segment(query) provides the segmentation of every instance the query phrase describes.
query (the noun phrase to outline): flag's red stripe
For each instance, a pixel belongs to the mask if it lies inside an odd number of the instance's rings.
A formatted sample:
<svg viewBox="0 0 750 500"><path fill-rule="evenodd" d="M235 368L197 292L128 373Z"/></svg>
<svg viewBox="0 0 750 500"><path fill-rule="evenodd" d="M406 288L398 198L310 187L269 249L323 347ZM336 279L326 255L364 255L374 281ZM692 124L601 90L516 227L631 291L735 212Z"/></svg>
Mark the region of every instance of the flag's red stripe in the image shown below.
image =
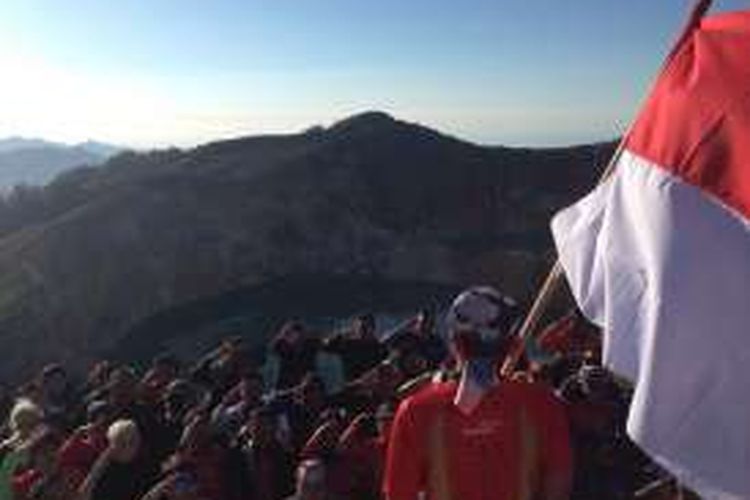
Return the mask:
<svg viewBox="0 0 750 500"><path fill-rule="evenodd" d="M705 18L691 35L685 39L674 58L659 79L652 94L642 110L626 143L629 150L662 166L689 183L695 185L717 197L724 203L750 219L750 11L741 11Z"/></svg>

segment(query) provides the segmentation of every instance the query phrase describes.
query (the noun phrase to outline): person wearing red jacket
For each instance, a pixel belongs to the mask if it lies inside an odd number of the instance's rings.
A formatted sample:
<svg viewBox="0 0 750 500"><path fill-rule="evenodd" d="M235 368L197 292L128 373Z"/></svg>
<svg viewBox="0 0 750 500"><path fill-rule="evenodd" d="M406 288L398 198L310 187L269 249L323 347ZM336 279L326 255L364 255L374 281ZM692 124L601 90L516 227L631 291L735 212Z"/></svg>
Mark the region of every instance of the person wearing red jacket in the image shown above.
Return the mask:
<svg viewBox="0 0 750 500"><path fill-rule="evenodd" d="M448 315L449 344L460 366L460 380L431 384L404 400L398 408L390 436L383 488L386 500L414 500L421 498L444 500L561 500L569 497L572 469L568 425L563 406L545 385L499 378L498 369L501 360L514 341L513 332L520 315L516 303L489 287L474 287L460 294L453 303Z"/></svg>

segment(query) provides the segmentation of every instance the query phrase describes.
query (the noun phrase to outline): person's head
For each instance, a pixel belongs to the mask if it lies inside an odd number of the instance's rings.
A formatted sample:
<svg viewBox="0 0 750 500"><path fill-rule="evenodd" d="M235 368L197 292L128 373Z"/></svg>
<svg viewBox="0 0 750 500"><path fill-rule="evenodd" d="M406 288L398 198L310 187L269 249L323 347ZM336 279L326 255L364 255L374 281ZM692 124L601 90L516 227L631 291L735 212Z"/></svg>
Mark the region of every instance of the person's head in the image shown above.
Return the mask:
<svg viewBox="0 0 750 500"><path fill-rule="evenodd" d="M276 424L277 415L269 408L265 407L261 407L251 412L248 423L249 436L255 446L262 447L272 446L275 442L275 435L277 428Z"/></svg>
<svg viewBox="0 0 750 500"><path fill-rule="evenodd" d="M248 371L242 375L239 384L242 401L248 404L254 405L260 400L263 394L263 387L264 383L262 375L256 371Z"/></svg>
<svg viewBox="0 0 750 500"><path fill-rule="evenodd" d="M377 370L376 394L383 398L388 398L395 393L399 385L404 382L405 375L398 363L399 359L389 357L378 365Z"/></svg>
<svg viewBox="0 0 750 500"><path fill-rule="evenodd" d="M422 352L416 351L406 351L400 355L398 361L400 370L405 378L413 378L423 373L429 369L429 362Z"/></svg>
<svg viewBox="0 0 750 500"><path fill-rule="evenodd" d="M520 310L517 304L511 299L502 295L492 287L483 286L470 288L458 295L451 306L447 317L449 341L455 356L460 362L480 358L496 359L502 357L513 341L514 328L520 317Z"/></svg>
<svg viewBox="0 0 750 500"><path fill-rule="evenodd" d="M16 398L29 400L37 403L43 399L40 381L37 377L32 380L24 383L17 387L15 393Z"/></svg>
<svg viewBox="0 0 750 500"><path fill-rule="evenodd" d="M58 397L64 393L68 383L67 375L63 367L58 364L52 364L45 367L42 371L40 377L41 389L44 395L50 397Z"/></svg>
<svg viewBox="0 0 750 500"><path fill-rule="evenodd" d="M577 376L580 386L587 400L594 402L605 402L613 400L617 397L618 389L613 377L606 369L600 366L592 365L584 365L578 371Z"/></svg>
<svg viewBox="0 0 750 500"><path fill-rule="evenodd" d="M295 320L291 320L286 322L282 326L280 330L280 336L290 343L296 343L301 341L305 339L306 334L304 325L300 322Z"/></svg>
<svg viewBox="0 0 750 500"><path fill-rule="evenodd" d="M368 313L358 315L354 320L353 325L353 333L356 338L372 338L375 334L375 319L373 315Z"/></svg>
<svg viewBox="0 0 750 500"><path fill-rule="evenodd" d="M99 360L90 369L87 375L87 382L90 390L97 389L106 385L112 372L113 368L110 362L106 360Z"/></svg>
<svg viewBox="0 0 750 500"><path fill-rule="evenodd" d="M110 425L107 432L107 437L112 453L112 459L117 462L124 463L129 463L135 460L140 450L142 441L141 434L135 422L131 420L117 420Z"/></svg>
<svg viewBox="0 0 750 500"><path fill-rule="evenodd" d="M180 368L180 364L176 357L167 353L156 356L152 362L151 369L160 379L171 380L178 376Z"/></svg>
<svg viewBox="0 0 750 500"><path fill-rule="evenodd" d="M9 427L14 434L22 438L28 437L41 423L43 416L42 410L35 404L29 400L25 399L20 399L15 404L10 412L9 423Z"/></svg>
<svg viewBox="0 0 750 500"><path fill-rule="evenodd" d="M325 405L325 386L322 380L317 374L311 373L307 373L303 378L298 388L298 399L299 403L310 409L315 409Z"/></svg>
<svg viewBox="0 0 750 500"><path fill-rule="evenodd" d="M88 404L86 411L87 415L87 422L93 427L100 429L107 428L112 418L112 410L110 406L106 401L100 400L95 400Z"/></svg>
<svg viewBox="0 0 750 500"><path fill-rule="evenodd" d="M115 406L129 404L136 398L137 379L134 370L128 366L124 366L114 369L109 379L108 388L109 402Z"/></svg>
<svg viewBox="0 0 750 500"><path fill-rule="evenodd" d="M313 500L325 498L327 491L326 482L325 465L321 460L315 459L303 460L297 467L296 476L296 495L302 500Z"/></svg>
<svg viewBox="0 0 750 500"><path fill-rule="evenodd" d="M237 335L231 335L233 336L228 336L222 339L219 349L221 353L221 357L226 361L233 361L243 350L243 340L241 336Z"/></svg>
<svg viewBox="0 0 750 500"><path fill-rule="evenodd" d="M176 379L169 384L164 391L162 401L164 411L168 420L173 421L182 420L195 401L195 392L193 387L190 383L183 379Z"/></svg>
<svg viewBox="0 0 750 500"><path fill-rule="evenodd" d="M414 329L415 333L421 336L429 336L433 332L434 328L434 315L431 309L424 308L420 310L417 316L416 323Z"/></svg>

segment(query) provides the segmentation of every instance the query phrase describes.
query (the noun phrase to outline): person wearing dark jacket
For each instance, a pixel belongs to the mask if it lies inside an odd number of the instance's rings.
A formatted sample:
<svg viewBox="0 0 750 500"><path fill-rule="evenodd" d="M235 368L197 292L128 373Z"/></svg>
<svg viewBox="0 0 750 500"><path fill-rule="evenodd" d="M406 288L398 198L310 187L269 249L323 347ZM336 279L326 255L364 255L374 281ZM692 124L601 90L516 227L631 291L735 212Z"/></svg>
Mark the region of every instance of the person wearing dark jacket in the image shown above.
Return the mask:
<svg viewBox="0 0 750 500"><path fill-rule="evenodd" d="M319 340L311 336L309 332L302 323L295 321L289 321L283 325L279 332L270 345L271 353L277 357L279 362L279 371L274 390L284 390L297 386L306 374L316 370L316 359L320 344Z"/></svg>
<svg viewBox="0 0 750 500"><path fill-rule="evenodd" d="M250 419L239 444L239 448L242 452L241 466L244 472L242 476L247 479L242 483L242 500L281 500L292 493L294 489L293 475L294 471L293 454L284 447L277 437L277 414L268 408L262 407L252 412Z"/></svg>
<svg viewBox="0 0 750 500"><path fill-rule="evenodd" d="M328 338L323 342L322 348L339 356L343 364L346 381L350 381L359 377L385 359L387 352L385 346L380 343L375 334L375 320L371 314L364 314L355 318L352 328L348 331Z"/></svg>

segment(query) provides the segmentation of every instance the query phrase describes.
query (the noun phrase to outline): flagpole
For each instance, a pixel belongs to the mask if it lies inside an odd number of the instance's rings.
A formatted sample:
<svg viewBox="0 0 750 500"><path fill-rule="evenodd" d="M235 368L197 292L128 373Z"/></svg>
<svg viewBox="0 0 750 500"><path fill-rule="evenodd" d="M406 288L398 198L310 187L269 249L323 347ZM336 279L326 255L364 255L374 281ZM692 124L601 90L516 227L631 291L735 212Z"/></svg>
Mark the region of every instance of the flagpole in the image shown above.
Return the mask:
<svg viewBox="0 0 750 500"><path fill-rule="evenodd" d="M502 365L500 373L506 377L511 375L524 351L526 343L534 334L543 314L552 298L557 291L562 278L564 274L561 262L558 257L546 278L519 330L518 334L519 342L511 348ZM685 25L657 75L653 79L644 98L644 102L650 96L659 77L669 65L682 44L689 36L711 6L713 0L696 0ZM612 174L625 148L626 143L634 124L632 122L619 142L618 146L597 183L599 185L606 181Z"/></svg>
<svg viewBox="0 0 750 500"><path fill-rule="evenodd" d="M558 289L561 279L565 275L561 262L558 257L546 278L519 330L518 337L520 341L512 347L504 361L500 372L502 376L508 376L512 374L525 348L526 343L536 330L543 314ZM603 183L612 173L624 149L626 136L625 134L596 185Z"/></svg>

